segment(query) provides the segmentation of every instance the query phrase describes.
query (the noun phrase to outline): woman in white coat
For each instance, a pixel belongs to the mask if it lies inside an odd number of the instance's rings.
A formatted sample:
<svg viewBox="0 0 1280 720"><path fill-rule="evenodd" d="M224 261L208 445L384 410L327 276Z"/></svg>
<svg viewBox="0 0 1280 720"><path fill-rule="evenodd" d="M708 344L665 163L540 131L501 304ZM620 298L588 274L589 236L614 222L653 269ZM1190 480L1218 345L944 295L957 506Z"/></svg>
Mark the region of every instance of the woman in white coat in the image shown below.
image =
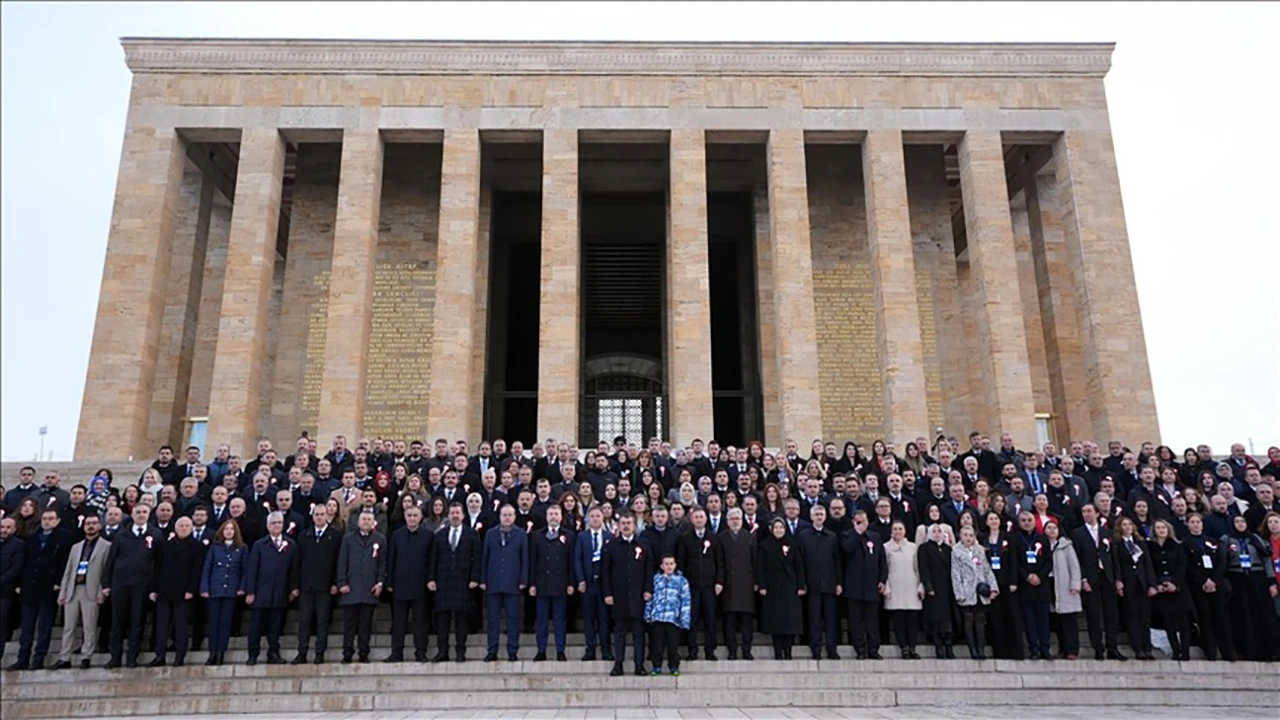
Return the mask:
<svg viewBox="0 0 1280 720"><path fill-rule="evenodd" d="M923 606L924 587L921 582L917 561L917 545L906 539L906 525L901 521L895 520L891 527L891 540L884 545L888 567L888 580L885 593L885 609L888 613L904 659L921 659L915 649L920 613Z"/></svg>
<svg viewBox="0 0 1280 720"><path fill-rule="evenodd" d="M985 548L978 544L973 527L961 527L959 534L959 542L953 547L951 568L953 591L962 615L963 629L971 657L980 661L985 659L985 630L987 607L995 596L999 594L999 584L990 565ZM978 586L985 583L986 594L979 594Z"/></svg>
<svg viewBox="0 0 1280 720"><path fill-rule="evenodd" d="M1082 600L1080 595L1082 576L1078 558L1071 540L1062 535L1057 521L1050 521L1045 524L1045 535L1048 540L1053 562L1053 577L1054 598L1051 607L1051 624L1056 630L1059 648L1059 656L1074 661L1079 653L1079 634L1077 614L1082 611Z"/></svg>

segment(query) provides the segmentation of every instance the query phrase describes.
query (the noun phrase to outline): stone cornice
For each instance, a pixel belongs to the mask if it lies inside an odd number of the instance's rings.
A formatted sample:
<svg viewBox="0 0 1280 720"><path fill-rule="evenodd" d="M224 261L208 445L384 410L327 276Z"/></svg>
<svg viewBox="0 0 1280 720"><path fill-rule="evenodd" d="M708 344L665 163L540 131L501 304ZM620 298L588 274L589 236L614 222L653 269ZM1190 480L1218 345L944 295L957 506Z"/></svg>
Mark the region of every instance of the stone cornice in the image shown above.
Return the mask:
<svg viewBox="0 0 1280 720"><path fill-rule="evenodd" d="M671 43L649 42L562 42L279 40L122 38L128 68L135 73L438 75L786 76L833 76L1104 77L1109 69L1113 43L1027 44L843 43Z"/></svg>

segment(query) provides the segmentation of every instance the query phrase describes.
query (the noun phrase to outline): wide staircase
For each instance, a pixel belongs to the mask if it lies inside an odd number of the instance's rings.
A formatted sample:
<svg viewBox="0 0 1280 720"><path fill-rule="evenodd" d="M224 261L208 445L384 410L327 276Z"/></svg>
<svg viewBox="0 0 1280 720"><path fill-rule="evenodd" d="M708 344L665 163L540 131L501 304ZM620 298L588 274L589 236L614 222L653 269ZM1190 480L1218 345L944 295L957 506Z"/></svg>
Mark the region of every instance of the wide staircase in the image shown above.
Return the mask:
<svg viewBox="0 0 1280 720"><path fill-rule="evenodd" d="M251 714L273 717L289 713L372 712L439 710L489 710L565 708L778 708L837 708L895 708L927 714L939 706L970 706L982 716L1008 706L1096 706L1102 718L1110 707L1150 706L1155 712L1187 712L1189 708L1260 708L1280 708L1280 665L1244 662L1171 661L973 661L961 646L955 660L934 659L932 646L919 646L922 661L903 660L893 645L882 647L883 661L855 661L852 647L840 647L841 660L810 660L808 648L796 647L793 661L774 661L768 636L756 634L755 661L728 661L722 646L718 661L683 661L682 676L636 677L628 660L624 677L609 677L610 662L582 662L583 634L569 634L568 662L556 662L553 641L548 662L533 662L534 636L522 635L518 662L507 662L503 635L499 662L484 663L485 637L472 634L466 662L421 663L384 664L390 646L388 608L381 607L375 620L371 663L341 665L341 622L334 624L325 665L266 665L265 646L257 666L248 667L245 636L233 637L223 667L204 667L207 652L189 652L186 667L105 670L106 655L94 655L92 669L78 670L80 655L71 656L75 669L0 673L0 716L5 720L24 718L105 717L160 715ZM285 636L283 658L293 659L296 636ZM46 665L53 665L58 651L60 631L58 627ZM2 659L5 666L14 660L17 636ZM292 610L286 627L296 627ZM434 635L428 653L436 652ZM413 656L411 636L406 655ZM153 656L144 651L143 664Z"/></svg>

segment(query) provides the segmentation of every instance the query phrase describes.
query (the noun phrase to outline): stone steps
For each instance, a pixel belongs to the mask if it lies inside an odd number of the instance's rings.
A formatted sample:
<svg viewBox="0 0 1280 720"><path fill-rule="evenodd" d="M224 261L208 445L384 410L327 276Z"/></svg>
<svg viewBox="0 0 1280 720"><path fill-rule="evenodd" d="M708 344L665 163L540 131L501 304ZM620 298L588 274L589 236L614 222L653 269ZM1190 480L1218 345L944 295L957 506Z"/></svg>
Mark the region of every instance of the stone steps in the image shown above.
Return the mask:
<svg viewBox="0 0 1280 720"><path fill-rule="evenodd" d="M278 714L311 712L526 708L874 707L1001 704L1046 706L1065 705L1104 707L1109 705L1271 707L1280 702L1276 665L1157 661L1144 663L993 661L978 663L950 661L762 661L734 663L685 662L682 677L607 677L608 663L482 663L419 665L238 666L11 673L1 675L0 694L6 719L77 716L196 715L213 713Z"/></svg>

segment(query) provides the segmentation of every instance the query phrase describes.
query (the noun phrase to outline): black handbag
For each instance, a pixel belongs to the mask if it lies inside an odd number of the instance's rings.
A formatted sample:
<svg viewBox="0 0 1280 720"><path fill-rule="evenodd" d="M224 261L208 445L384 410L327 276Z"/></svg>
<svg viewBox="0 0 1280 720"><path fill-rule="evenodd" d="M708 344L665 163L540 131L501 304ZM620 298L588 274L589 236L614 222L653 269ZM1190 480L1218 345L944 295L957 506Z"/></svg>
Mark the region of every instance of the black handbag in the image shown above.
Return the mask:
<svg viewBox="0 0 1280 720"><path fill-rule="evenodd" d="M992 592L990 585L984 582L979 582L976 586L976 593L981 599L990 599Z"/></svg>

